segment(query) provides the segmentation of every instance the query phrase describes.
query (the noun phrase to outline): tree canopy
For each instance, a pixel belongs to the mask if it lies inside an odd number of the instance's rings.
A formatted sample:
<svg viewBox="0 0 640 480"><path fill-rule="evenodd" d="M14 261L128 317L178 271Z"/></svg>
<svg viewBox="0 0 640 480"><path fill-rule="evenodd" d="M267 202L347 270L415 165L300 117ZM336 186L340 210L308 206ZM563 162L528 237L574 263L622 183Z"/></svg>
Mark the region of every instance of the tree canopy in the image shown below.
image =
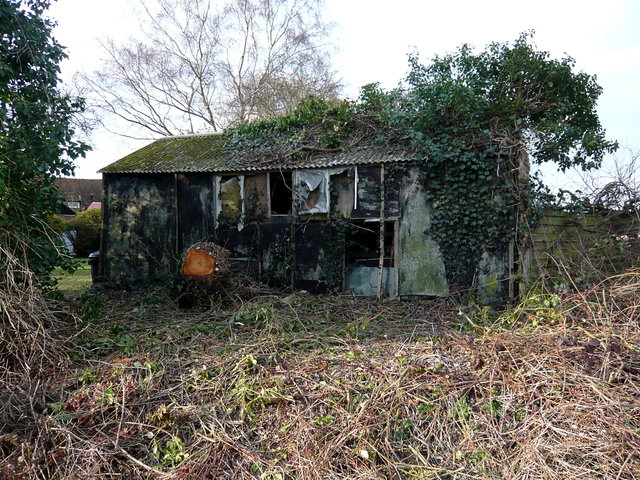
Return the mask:
<svg viewBox="0 0 640 480"><path fill-rule="evenodd" d="M0 46L0 240L3 248L15 248L18 243L23 246L31 268L38 273L47 273L60 259L47 226L47 218L57 207L60 197L53 181L53 177L72 174L74 167L73 160L84 153L89 147L73 139L73 117L82 111L82 102L67 96L59 88L59 63L65 56L64 50L52 37L52 23L42 16L50 4L47 0L15 0L0 2L0 32L2 39Z"/></svg>
<svg viewBox="0 0 640 480"><path fill-rule="evenodd" d="M548 52L537 50L529 33L524 33L514 43L492 43L481 53L476 53L467 45L462 46L458 51L432 60L428 65L421 64L416 56L409 57L411 68L403 94L402 109L409 115L405 118L414 125L411 130L430 134L427 138L446 136L467 148L489 149L499 154L526 151L535 163L554 162L563 170L576 166L587 169L599 166L604 155L617 149L616 143L607 141L596 110L597 101L602 91L594 76L575 71L575 62L573 58L553 59ZM431 157L440 155L437 149L430 150L431 141L420 147L429 151Z"/></svg>
<svg viewBox="0 0 640 480"><path fill-rule="evenodd" d="M594 76L575 71L575 62L572 58L554 59L548 52L537 50L530 33L524 33L512 43L493 43L478 54L465 44L455 52L434 59L424 66L415 55L409 58L410 70L404 87L386 95L386 103L379 100L377 107L396 140L406 142L421 157L427 195L434 205L433 230L443 250L452 280L465 284L471 282L483 252L498 248L514 237L530 217L529 161L537 163L554 162L562 171L575 166L584 169L599 167L605 154L615 151L617 144L606 139L597 114L597 100L602 91Z"/></svg>

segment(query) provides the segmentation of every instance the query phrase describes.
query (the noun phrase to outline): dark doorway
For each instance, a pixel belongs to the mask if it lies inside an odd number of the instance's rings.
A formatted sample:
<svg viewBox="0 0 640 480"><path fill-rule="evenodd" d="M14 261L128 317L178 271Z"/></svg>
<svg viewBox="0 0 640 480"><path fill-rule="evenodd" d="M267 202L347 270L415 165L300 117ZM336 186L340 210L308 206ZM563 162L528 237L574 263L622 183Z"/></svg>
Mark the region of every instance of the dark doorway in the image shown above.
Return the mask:
<svg viewBox="0 0 640 480"><path fill-rule="evenodd" d="M269 174L270 188L270 213L273 215L290 215L292 210L292 172L272 172Z"/></svg>

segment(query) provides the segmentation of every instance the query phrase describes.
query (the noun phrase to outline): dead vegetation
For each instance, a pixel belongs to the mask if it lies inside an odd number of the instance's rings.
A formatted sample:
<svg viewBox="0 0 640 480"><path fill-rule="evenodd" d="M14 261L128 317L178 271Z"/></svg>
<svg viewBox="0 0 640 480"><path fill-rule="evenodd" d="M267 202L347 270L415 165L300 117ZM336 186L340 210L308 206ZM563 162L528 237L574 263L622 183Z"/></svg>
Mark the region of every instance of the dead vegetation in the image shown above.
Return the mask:
<svg viewBox="0 0 640 480"><path fill-rule="evenodd" d="M10 452L18 453L7 432L14 430L28 432L28 437L36 440L35 446L27 443L19 446L19 455L25 456L44 447L37 443L41 433L47 433L41 429L47 423L42 421L42 406L62 370L70 364L66 351L71 339L62 337L56 333L63 326L68 329L74 317L66 312L56 311L50 298L46 298L33 272L26 266L27 244L3 230L0 234L0 459L0 478L20 478L7 469L8 464L4 459L10 457Z"/></svg>
<svg viewBox="0 0 640 480"><path fill-rule="evenodd" d="M532 295L497 317L484 308L463 308L441 301L375 303L367 299L264 294L239 305L217 304L205 310L182 312L159 300L159 294L88 293L79 301L87 326L69 352L74 364L63 371L41 365L49 375L41 402L18 396L26 414L2 425L0 432L1 478L250 479L633 479L640 470L640 270L632 270L588 290L561 295ZM13 389L26 380L5 367L2 387Z"/></svg>
<svg viewBox="0 0 640 480"><path fill-rule="evenodd" d="M68 358L64 347L67 342L56 336L55 332L62 324L61 313L52 309L51 299L47 299L38 285L35 276L26 266L26 245L19 241L8 241L4 232L0 232L0 425L4 425L4 430L19 418L21 422L35 420L34 405L43 401L48 381L52 378L52 373L66 365ZM0 437L0 449L4 437Z"/></svg>

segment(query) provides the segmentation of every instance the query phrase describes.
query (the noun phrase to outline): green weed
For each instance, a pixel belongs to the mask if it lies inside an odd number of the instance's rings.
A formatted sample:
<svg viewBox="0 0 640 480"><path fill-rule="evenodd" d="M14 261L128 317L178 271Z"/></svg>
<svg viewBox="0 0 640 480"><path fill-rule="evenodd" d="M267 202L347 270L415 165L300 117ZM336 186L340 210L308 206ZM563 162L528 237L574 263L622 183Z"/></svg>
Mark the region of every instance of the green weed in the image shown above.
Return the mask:
<svg viewBox="0 0 640 480"><path fill-rule="evenodd" d="M151 454L163 467L170 468L174 468L178 466L189 457L189 453L186 452L185 442L179 437L173 436L163 444L165 446L161 446L158 442L153 441L151 447Z"/></svg>
<svg viewBox="0 0 640 480"><path fill-rule="evenodd" d="M471 409L468 403L466 396L461 396L455 403L453 408L449 413L449 418L460 421L465 421L469 419L470 415Z"/></svg>

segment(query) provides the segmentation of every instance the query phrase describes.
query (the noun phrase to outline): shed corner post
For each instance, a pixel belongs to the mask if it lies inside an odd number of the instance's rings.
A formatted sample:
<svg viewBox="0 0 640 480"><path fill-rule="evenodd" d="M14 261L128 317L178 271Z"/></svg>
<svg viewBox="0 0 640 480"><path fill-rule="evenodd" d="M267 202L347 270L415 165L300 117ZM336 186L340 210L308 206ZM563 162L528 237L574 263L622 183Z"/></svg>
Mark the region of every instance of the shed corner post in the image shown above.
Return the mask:
<svg viewBox="0 0 640 480"><path fill-rule="evenodd" d="M109 222L108 209L109 208L108 201L107 181L108 175L104 173L102 175L102 197L101 220L102 224L100 238L100 244L99 248L100 254L98 261L98 277L105 277L106 268L105 267L106 263L107 251L106 252L107 244L108 222Z"/></svg>

